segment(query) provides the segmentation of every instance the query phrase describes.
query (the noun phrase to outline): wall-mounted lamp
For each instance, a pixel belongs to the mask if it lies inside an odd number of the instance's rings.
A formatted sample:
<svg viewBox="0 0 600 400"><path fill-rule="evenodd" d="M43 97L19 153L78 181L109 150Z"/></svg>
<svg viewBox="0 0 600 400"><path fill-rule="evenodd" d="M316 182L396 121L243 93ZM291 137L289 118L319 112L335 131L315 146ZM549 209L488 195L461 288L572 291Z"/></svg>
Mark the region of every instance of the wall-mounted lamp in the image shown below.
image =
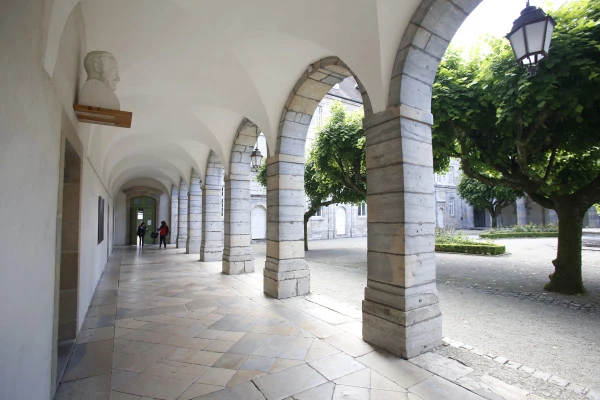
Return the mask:
<svg viewBox="0 0 600 400"><path fill-rule="evenodd" d="M258 143L256 143L255 147L250 157L251 159L251 166L253 171L257 171L260 166L262 163L263 156L258 148Z"/></svg>

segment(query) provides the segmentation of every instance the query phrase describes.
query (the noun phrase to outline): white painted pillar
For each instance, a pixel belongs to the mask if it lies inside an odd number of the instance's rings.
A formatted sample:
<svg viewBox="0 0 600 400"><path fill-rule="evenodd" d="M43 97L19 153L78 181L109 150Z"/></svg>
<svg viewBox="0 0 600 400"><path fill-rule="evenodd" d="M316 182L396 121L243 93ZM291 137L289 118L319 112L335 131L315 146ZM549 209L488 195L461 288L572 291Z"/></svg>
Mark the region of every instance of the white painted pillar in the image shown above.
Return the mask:
<svg viewBox="0 0 600 400"><path fill-rule="evenodd" d="M203 205L202 235L200 253L200 261L218 261L222 259L223 249L223 239L224 219L222 214L223 198L222 199L224 169L215 156L211 155L209 159L206 175L206 181L203 187L203 195L202 199Z"/></svg>
<svg viewBox="0 0 600 400"><path fill-rule="evenodd" d="M178 208L178 204L179 200L178 197L179 191L178 193L178 188L173 185L171 189L171 217L169 223L170 235L168 236L168 240L169 244L177 243L178 227L178 214L179 216Z"/></svg>
<svg viewBox="0 0 600 400"><path fill-rule="evenodd" d="M178 229L177 248L186 248L187 242L188 218L188 189L187 182L182 178L180 183L178 205L179 206L178 213Z"/></svg>
<svg viewBox="0 0 600 400"><path fill-rule="evenodd" d="M250 156L253 146L235 145L233 150L230 173L225 178L225 207L224 230L223 269L224 274L237 274L254 272L254 259L251 247L251 204L250 185L251 181L250 168ZM257 134L254 133L254 142Z"/></svg>
<svg viewBox="0 0 600 400"><path fill-rule="evenodd" d="M188 227L186 249L186 254L199 254L201 242L202 224L202 196L201 181L200 177L196 172L192 172L191 180L188 195Z"/></svg>
<svg viewBox="0 0 600 400"><path fill-rule="evenodd" d="M517 199L515 205L517 217L517 225L527 225L528 221L527 209L526 204L526 197L522 197Z"/></svg>
<svg viewBox="0 0 600 400"><path fill-rule="evenodd" d="M436 285L434 246L435 213L434 209L432 149L431 144L432 115L404 106L389 109L364 120L367 142L368 234L368 278L363 305L363 340L406 358L411 358L441 345L442 333L441 316Z"/></svg>

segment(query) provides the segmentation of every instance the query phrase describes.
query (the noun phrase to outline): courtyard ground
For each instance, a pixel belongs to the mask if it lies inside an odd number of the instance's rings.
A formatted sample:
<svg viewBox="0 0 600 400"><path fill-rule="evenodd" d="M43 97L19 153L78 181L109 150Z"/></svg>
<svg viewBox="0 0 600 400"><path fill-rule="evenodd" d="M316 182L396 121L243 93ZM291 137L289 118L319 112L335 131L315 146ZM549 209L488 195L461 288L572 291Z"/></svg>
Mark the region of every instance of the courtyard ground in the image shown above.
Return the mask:
<svg viewBox="0 0 600 400"><path fill-rule="evenodd" d="M590 246L583 250L584 280L589 293L582 296L568 296L544 292L543 287L553 269L551 261L556 255L556 239L506 239L496 241L505 245L508 254L496 257L442 253L436 253L438 285L443 318L443 334L452 345L439 348L437 352L456 359L485 373L493 371L504 380L519 383L530 390L535 388L549 398L566 398L544 382L553 374L592 390L590 398L600 389L600 252ZM350 238L310 242L306 258L311 270L311 293L333 298L360 310L366 279L366 238ZM498 361L510 360L511 365L523 365L511 376L506 376L506 368L499 368ZM254 244L253 248L257 257L257 267L261 265L260 257L264 257L264 244ZM536 371L534 376L516 373L529 368ZM591 236L586 242L590 245L598 240Z"/></svg>

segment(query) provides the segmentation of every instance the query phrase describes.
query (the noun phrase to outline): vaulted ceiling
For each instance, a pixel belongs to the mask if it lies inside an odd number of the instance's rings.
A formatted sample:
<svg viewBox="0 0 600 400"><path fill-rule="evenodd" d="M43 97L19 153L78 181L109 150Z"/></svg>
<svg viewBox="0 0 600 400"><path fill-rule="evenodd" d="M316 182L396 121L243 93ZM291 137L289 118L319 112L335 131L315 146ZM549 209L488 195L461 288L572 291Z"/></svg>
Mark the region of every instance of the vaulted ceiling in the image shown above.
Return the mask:
<svg viewBox="0 0 600 400"><path fill-rule="evenodd" d="M136 179L154 178L167 189L181 177L188 179L192 168L203 176L209 152L214 151L226 168L237 129L244 118L251 120L264 134L270 149L274 148L283 107L297 81L309 65L327 56L338 56L357 75L368 94L375 113L386 109L391 76L401 39L421 0L218 0L53 0L44 64L51 76L56 64L58 46L66 21L81 3L87 51L104 50L113 53L118 62L121 80L116 92L122 109L133 112L133 123L131 129L96 126L92 128L89 149L97 169L110 188L115 191Z"/></svg>

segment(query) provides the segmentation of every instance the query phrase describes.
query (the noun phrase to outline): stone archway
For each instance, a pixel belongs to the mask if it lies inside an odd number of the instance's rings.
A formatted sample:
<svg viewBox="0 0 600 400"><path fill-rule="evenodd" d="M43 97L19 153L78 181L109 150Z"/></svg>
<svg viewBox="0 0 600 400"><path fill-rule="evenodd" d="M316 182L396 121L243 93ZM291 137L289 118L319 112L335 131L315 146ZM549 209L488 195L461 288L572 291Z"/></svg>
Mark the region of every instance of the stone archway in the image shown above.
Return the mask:
<svg viewBox="0 0 600 400"><path fill-rule="evenodd" d="M304 259L304 234L303 225L304 203L304 163L305 141L312 116L319 103L332 86L350 76L354 75L361 91L366 116L372 114L371 102L363 86L347 65L337 57L328 57L309 66L295 86L287 101L282 114L278 135L275 155L267 160L267 241L266 260L264 272L264 291L267 295L278 298L284 298L307 294L310 290L310 274Z"/></svg>
<svg viewBox="0 0 600 400"><path fill-rule="evenodd" d="M250 182L252 178L250 173L251 165L250 157L260 132L257 126L248 119L244 119L238 129L231 152L229 173L225 177L225 209L223 263L222 269L224 274L236 274L254 272L254 257L250 246L252 241L250 205L251 203Z"/></svg>
<svg viewBox="0 0 600 400"><path fill-rule="evenodd" d="M202 187L202 233L200 251L200 261L208 262L221 260L223 255L223 246L224 240L223 236L224 224L224 167L216 154L212 150L208 156L205 181Z"/></svg>
<svg viewBox="0 0 600 400"><path fill-rule="evenodd" d="M471 0L455 2L444 0L428 0L421 3L406 31L399 49L391 81L387 110L365 118L363 124L366 131L369 223L368 234L368 280L363 303L363 339L405 358L411 358L428 351L441 344L442 334L441 314L438 299L434 250L435 212L433 186L433 162L431 140L431 127L433 123L431 104L432 87L440 61L453 35L472 10L479 4L481 0Z"/></svg>

